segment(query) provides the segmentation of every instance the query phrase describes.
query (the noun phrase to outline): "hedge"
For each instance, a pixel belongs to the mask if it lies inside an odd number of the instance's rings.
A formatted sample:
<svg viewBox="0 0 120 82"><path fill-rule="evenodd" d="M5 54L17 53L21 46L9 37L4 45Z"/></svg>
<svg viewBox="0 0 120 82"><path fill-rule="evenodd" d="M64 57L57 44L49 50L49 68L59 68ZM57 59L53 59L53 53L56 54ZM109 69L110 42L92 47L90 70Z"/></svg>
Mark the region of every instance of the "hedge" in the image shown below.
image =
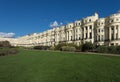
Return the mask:
<svg viewBox="0 0 120 82"><path fill-rule="evenodd" d="M62 51L75 51L77 49L75 47L67 46L63 46L62 49Z"/></svg>
<svg viewBox="0 0 120 82"><path fill-rule="evenodd" d="M0 56L3 56L16 54L19 52L18 49L14 48L1 48L0 51Z"/></svg>
<svg viewBox="0 0 120 82"><path fill-rule="evenodd" d="M43 50L49 50L50 48L50 46L36 46L32 49Z"/></svg>

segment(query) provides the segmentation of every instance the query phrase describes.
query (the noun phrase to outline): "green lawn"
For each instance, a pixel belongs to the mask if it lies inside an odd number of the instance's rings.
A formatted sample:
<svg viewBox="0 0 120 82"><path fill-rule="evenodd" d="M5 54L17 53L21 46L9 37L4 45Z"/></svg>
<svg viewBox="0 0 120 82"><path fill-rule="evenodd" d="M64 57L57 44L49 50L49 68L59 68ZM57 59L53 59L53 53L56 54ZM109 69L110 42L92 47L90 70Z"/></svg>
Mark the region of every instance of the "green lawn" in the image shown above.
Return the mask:
<svg viewBox="0 0 120 82"><path fill-rule="evenodd" d="M59 52L41 51L35 51L25 50L21 50L19 54L16 55L0 57L0 82L120 82L120 57L104 56L88 54L73 53Z"/></svg>

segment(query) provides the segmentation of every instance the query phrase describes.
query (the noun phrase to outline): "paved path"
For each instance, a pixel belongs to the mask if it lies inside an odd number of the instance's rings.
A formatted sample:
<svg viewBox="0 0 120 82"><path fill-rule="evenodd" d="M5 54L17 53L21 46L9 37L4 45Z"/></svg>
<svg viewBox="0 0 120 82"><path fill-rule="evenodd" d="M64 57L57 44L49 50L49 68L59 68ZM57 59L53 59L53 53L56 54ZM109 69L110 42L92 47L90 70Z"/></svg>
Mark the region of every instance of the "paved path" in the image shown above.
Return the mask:
<svg viewBox="0 0 120 82"><path fill-rule="evenodd" d="M93 54L106 56L119 56L120 58L120 54L114 54L102 53L89 52L74 52L64 51L60 51L48 50L41 50L42 51L47 51L54 52L58 52L71 53L75 53L88 54ZM40 51L40 50L36 50L36 51Z"/></svg>
<svg viewBox="0 0 120 82"><path fill-rule="evenodd" d="M113 54L101 53L89 52L74 52L62 51L50 51L52 52L60 52L71 53L75 53L88 54L92 54L101 55L105 56L103 55L108 56L120 56L120 54ZM49 51L51 50L47 50Z"/></svg>

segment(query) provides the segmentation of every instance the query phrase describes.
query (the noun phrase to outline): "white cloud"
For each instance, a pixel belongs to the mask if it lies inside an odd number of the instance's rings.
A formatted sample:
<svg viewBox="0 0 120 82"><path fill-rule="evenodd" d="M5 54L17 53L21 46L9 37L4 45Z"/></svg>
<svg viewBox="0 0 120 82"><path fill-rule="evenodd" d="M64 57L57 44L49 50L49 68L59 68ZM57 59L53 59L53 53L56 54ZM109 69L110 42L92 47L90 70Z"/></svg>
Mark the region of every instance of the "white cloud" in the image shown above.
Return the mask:
<svg viewBox="0 0 120 82"><path fill-rule="evenodd" d="M10 38L14 37L15 33L10 32L12 33L8 33L0 32L0 37L3 38Z"/></svg>
<svg viewBox="0 0 120 82"><path fill-rule="evenodd" d="M57 21L55 21L49 25L51 26L49 27L58 27L59 25Z"/></svg>
<svg viewBox="0 0 120 82"><path fill-rule="evenodd" d="M52 28L57 27L63 25L62 21L60 24L56 21L52 22L54 23L50 23L50 27Z"/></svg>
<svg viewBox="0 0 120 82"><path fill-rule="evenodd" d="M60 24L61 25L63 25L62 21Z"/></svg>

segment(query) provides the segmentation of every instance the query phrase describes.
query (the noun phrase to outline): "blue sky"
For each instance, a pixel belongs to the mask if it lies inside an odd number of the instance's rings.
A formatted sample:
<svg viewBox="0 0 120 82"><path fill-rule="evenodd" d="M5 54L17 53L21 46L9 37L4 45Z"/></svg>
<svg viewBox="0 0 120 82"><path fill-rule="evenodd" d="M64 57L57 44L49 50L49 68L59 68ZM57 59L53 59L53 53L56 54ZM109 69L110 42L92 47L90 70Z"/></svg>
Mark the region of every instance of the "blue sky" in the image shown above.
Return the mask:
<svg viewBox="0 0 120 82"><path fill-rule="evenodd" d="M8 33L15 33L15 37L33 33L37 32L37 33L50 29L50 24L56 21L60 24L61 23L66 24L73 21L81 19L84 17L89 16L94 14L94 12L99 12L97 13L101 16L99 17L105 17L117 12L118 11L120 10L120 0L0 0L0 32L5 34Z"/></svg>

